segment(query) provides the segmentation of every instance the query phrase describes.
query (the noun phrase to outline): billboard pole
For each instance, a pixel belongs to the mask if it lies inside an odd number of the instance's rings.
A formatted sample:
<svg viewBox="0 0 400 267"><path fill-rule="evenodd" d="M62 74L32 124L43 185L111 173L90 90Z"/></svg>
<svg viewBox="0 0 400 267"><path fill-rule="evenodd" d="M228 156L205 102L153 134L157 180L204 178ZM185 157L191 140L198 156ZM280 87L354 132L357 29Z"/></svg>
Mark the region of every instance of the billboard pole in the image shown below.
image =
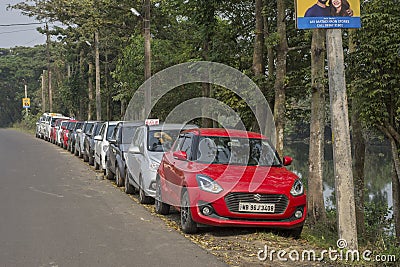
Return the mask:
<svg viewBox="0 0 400 267"><path fill-rule="evenodd" d="M344 60L342 38L342 33L341 29L328 29L326 37L328 65L330 102L333 146L334 174L335 180L336 202L338 221L338 231L339 239L343 239L347 241L347 249L358 250L356 219L355 209L354 190L350 136L347 98L345 76Z"/></svg>

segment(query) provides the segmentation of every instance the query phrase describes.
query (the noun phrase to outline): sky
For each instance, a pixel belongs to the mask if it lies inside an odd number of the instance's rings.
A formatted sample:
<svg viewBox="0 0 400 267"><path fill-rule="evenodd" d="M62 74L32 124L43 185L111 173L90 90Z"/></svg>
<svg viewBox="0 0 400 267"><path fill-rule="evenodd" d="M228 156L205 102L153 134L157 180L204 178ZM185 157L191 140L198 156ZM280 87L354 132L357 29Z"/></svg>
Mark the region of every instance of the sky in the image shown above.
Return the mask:
<svg viewBox="0 0 400 267"><path fill-rule="evenodd" d="M19 10L7 10L8 3L12 5L24 1L22 0L0 0L0 48L12 48L16 46L27 46L32 47L39 44L45 44L46 39L45 35L40 34L36 29L42 25L26 25L20 26L16 25L10 26L5 26L3 25L33 23L38 22L34 18L30 18L21 14Z"/></svg>

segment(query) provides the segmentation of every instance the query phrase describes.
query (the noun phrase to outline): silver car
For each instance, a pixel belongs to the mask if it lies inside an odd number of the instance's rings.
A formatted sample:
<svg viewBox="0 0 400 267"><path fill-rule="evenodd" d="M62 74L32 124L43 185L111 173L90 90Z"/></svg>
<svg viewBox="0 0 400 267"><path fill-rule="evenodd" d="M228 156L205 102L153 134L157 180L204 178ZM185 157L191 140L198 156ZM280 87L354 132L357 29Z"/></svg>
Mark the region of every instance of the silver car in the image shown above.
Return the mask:
<svg viewBox="0 0 400 267"><path fill-rule="evenodd" d="M155 126L149 126L145 125L137 128L128 152L126 160L127 170L127 182L139 190L139 201L143 204L149 204L154 202L156 186L156 174L164 152L169 150L181 131L186 129L199 128L195 125L167 124L162 124Z"/></svg>

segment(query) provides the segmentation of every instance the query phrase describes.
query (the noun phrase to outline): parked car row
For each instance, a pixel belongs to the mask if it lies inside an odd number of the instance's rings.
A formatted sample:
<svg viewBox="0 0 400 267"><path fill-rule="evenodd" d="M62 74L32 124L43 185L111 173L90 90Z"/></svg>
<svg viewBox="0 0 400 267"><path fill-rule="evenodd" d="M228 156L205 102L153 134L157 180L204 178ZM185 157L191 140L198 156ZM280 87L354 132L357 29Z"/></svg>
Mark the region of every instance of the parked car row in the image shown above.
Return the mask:
<svg viewBox="0 0 400 267"><path fill-rule="evenodd" d="M195 125L186 125L161 123L150 125L145 121L77 121L57 114L54 125L50 127L48 140L61 146L103 172L107 179L112 180L128 194L138 193L139 202L143 204L155 204L156 213L167 215L172 207L180 211L182 231L186 233L195 233L202 225L222 226L265 227L282 229L295 238L300 236L306 216L306 196L304 187L299 177L284 167L292 163L292 158L286 156L281 159L268 138L258 133L229 129L200 128ZM41 126L38 126L36 137L42 137ZM38 124L47 120L39 120Z"/></svg>

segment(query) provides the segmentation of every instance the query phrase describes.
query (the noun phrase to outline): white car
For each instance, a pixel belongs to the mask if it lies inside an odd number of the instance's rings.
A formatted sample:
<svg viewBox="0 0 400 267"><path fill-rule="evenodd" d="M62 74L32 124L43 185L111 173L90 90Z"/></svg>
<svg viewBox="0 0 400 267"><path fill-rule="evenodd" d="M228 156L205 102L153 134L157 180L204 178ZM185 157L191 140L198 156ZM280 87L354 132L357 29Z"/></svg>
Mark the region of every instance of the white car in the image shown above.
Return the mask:
<svg viewBox="0 0 400 267"><path fill-rule="evenodd" d="M139 190L139 201L143 204L149 204L155 201L154 200L156 187L156 174L164 152L169 150L181 131L186 129L199 128L195 125L167 124L161 124L156 126L151 126L145 125L137 128L128 152L126 160L127 169L126 182Z"/></svg>
<svg viewBox="0 0 400 267"><path fill-rule="evenodd" d="M94 153L94 165L96 170L99 170L101 168L105 173L106 167L107 157L107 153L109 146L109 141L114 129L119 121L107 121L109 122L104 122L100 130L99 135L95 136L94 139L94 144L95 148Z"/></svg>
<svg viewBox="0 0 400 267"><path fill-rule="evenodd" d="M63 115L59 113L50 113L47 117L45 122L44 137L45 140L50 141L50 137L51 127L54 127L55 125L55 121L58 119L62 119L69 120L70 118Z"/></svg>
<svg viewBox="0 0 400 267"><path fill-rule="evenodd" d="M56 138L55 142L58 146L62 146L62 142L63 142L62 138L62 133L63 129L65 129L66 128L68 124L68 120L63 120L59 126L56 130Z"/></svg>

